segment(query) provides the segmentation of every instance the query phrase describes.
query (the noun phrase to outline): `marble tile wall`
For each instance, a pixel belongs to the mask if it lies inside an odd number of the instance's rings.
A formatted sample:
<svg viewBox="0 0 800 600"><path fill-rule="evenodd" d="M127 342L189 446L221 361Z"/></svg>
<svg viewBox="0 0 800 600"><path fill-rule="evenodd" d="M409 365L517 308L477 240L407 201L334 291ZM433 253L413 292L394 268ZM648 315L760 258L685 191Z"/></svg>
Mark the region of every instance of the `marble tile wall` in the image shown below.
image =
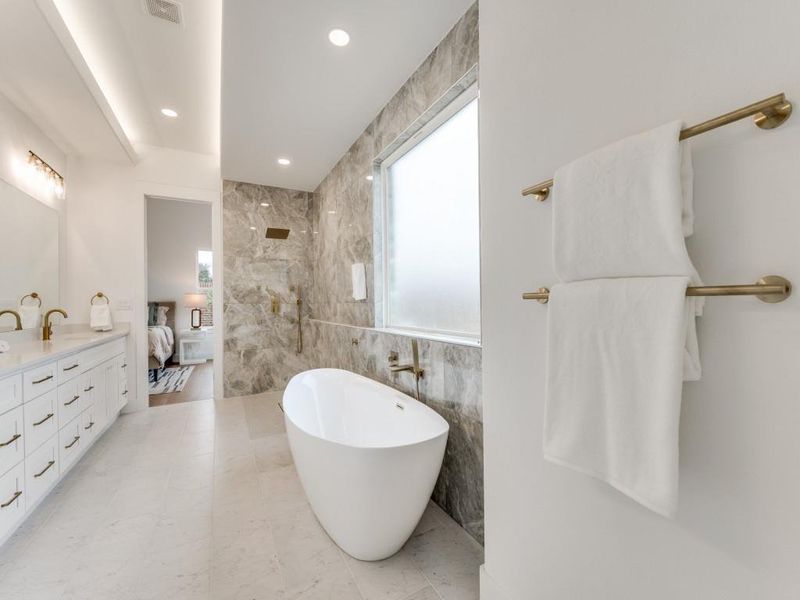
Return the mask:
<svg viewBox="0 0 800 600"><path fill-rule="evenodd" d="M311 197L310 193L226 180L223 184L223 296L224 326L224 393L226 397L249 395L283 388L293 375L310 367L306 354L296 354L297 324L296 288L303 294L309 290L311 279L310 256L311 250L310 209ZM266 226L291 229L287 240L265 239ZM271 309L272 296L280 299L279 313L275 314ZM308 303L303 303L304 322L310 314Z"/></svg>
<svg viewBox="0 0 800 600"><path fill-rule="evenodd" d="M312 223L315 231L313 253L314 270L311 297L312 314L320 320L369 327L375 325L373 266L373 184L365 178L372 173L373 161L406 129L470 70L478 61L478 3L470 8L374 119L316 189L311 213ZM351 293L351 263L362 262L367 266L368 296L367 301L353 301Z"/></svg>

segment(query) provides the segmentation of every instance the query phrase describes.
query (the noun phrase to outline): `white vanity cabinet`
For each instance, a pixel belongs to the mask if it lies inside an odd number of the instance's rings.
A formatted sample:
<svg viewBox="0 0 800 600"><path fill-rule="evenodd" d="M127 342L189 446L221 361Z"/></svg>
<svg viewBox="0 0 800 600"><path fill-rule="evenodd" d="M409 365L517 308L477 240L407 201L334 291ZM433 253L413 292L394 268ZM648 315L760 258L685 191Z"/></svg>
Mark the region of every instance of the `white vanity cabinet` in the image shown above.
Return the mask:
<svg viewBox="0 0 800 600"><path fill-rule="evenodd" d="M127 390L127 366L124 337L70 353L64 352L53 360L27 368L21 367L21 372L0 377L0 545L4 542L24 519L80 459L93 443L113 422L126 402Z"/></svg>

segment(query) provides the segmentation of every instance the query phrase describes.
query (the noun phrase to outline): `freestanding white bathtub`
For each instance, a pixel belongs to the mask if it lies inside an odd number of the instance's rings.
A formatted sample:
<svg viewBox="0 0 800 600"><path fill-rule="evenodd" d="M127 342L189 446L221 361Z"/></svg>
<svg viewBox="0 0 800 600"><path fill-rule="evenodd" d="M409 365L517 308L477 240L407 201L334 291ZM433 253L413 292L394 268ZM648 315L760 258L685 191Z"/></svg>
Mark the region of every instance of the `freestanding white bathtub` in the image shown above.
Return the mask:
<svg viewBox="0 0 800 600"><path fill-rule="evenodd" d="M312 509L331 538L347 553L360 560L380 560L395 554L411 535L426 507L442 464L449 426L439 414L416 400L387 386L351 372L335 369L316 369L301 373L292 378L284 393L283 404L287 435L297 471Z"/></svg>

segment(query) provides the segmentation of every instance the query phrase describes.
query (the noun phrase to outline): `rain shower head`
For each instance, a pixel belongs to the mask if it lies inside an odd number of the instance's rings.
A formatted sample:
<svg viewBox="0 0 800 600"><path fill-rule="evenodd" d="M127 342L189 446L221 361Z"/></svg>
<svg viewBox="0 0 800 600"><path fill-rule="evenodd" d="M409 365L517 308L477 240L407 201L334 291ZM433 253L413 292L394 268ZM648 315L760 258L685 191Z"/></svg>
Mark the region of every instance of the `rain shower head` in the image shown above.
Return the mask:
<svg viewBox="0 0 800 600"><path fill-rule="evenodd" d="M290 229L268 227L266 231L266 239L279 239L283 240L287 239L290 232Z"/></svg>

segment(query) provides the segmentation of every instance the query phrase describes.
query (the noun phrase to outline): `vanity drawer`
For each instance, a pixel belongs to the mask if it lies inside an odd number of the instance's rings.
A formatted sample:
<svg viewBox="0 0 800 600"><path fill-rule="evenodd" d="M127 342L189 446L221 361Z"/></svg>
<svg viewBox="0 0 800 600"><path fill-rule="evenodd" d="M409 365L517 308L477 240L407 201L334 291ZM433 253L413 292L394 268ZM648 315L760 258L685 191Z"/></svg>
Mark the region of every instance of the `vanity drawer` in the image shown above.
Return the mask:
<svg viewBox="0 0 800 600"><path fill-rule="evenodd" d="M67 423L79 415L85 404L83 397L82 399L84 378L80 377L58 387L58 423Z"/></svg>
<svg viewBox="0 0 800 600"><path fill-rule="evenodd" d="M21 521L25 514L25 476L24 463L20 463L0 478L0 540Z"/></svg>
<svg viewBox="0 0 800 600"><path fill-rule="evenodd" d="M25 462L27 503L30 508L59 480L58 447L58 435L54 435L28 457Z"/></svg>
<svg viewBox="0 0 800 600"><path fill-rule="evenodd" d="M83 353L76 353L76 354L58 361L58 382L63 383L76 377L82 373L85 369L82 368L84 360L83 359Z"/></svg>
<svg viewBox="0 0 800 600"><path fill-rule="evenodd" d="M30 454L49 438L57 432L58 428L57 411L58 395L56 389L24 404L24 414L25 428L24 433L26 454Z"/></svg>
<svg viewBox="0 0 800 600"><path fill-rule="evenodd" d="M62 474L66 472L81 454L82 444L81 435L82 431L81 422L81 418L76 418L60 430L58 435L59 443L59 449L60 471Z"/></svg>
<svg viewBox="0 0 800 600"><path fill-rule="evenodd" d="M23 375L24 399L27 402L55 388L57 384L57 363L55 362L27 371Z"/></svg>
<svg viewBox="0 0 800 600"><path fill-rule="evenodd" d="M98 431L95 418L94 417L94 406L92 405L84 410L81 415L81 444L86 448L92 443L96 436Z"/></svg>
<svg viewBox="0 0 800 600"><path fill-rule="evenodd" d="M22 404L23 397L22 392L23 388L22 383L22 375L19 374L0 380L0 414L4 413Z"/></svg>
<svg viewBox="0 0 800 600"><path fill-rule="evenodd" d="M0 415L0 476L19 462L24 459L25 455L24 448L24 431L23 408L21 405L15 409Z"/></svg>

